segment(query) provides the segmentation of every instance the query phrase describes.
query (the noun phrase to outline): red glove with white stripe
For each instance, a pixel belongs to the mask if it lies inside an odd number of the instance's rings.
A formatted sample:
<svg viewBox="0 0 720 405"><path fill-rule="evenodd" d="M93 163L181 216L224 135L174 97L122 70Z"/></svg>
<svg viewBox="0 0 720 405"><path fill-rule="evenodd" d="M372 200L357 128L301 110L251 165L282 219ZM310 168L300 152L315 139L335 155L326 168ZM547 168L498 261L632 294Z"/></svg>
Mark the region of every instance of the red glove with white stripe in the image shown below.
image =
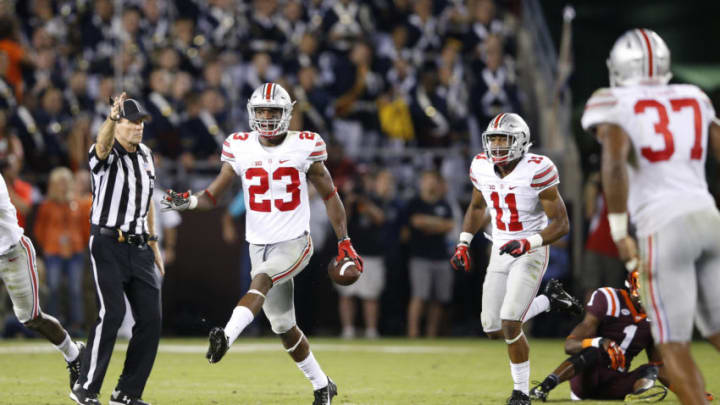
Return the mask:
<svg viewBox="0 0 720 405"><path fill-rule="evenodd" d="M512 240L506 243L499 248L500 255L507 253L514 257L518 257L530 250L531 246L530 242L526 239L519 240Z"/></svg>
<svg viewBox="0 0 720 405"><path fill-rule="evenodd" d="M467 244L460 242L456 247L455 252L450 261L452 266L456 271L461 269L466 272L470 272L471 264L470 256Z"/></svg>
<svg viewBox="0 0 720 405"><path fill-rule="evenodd" d="M361 257L357 253L352 245L349 237L346 237L338 242L338 254L336 258L336 263L340 263L344 258L348 257L354 261L358 269L358 271L363 272L363 261Z"/></svg>

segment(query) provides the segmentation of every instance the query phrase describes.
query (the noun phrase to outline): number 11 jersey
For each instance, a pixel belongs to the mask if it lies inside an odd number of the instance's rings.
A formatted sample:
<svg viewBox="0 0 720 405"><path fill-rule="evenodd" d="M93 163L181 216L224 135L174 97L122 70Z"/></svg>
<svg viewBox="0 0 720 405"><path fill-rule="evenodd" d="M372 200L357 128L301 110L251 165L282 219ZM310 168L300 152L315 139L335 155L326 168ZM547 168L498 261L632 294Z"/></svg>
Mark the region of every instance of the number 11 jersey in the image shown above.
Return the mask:
<svg viewBox="0 0 720 405"><path fill-rule="evenodd" d="M674 84L619 87L597 90L588 101L581 121L584 130L592 130L599 124L607 123L619 125L629 137L632 143L628 167L629 185L628 208L631 219L636 226L638 236L642 237L653 233L679 216L698 210L714 206L714 201L708 190L705 174L705 164L708 142L708 130L715 113L709 98L695 85Z"/></svg>
<svg viewBox="0 0 720 405"><path fill-rule="evenodd" d="M480 153L473 159L470 169L470 178L474 187L482 193L491 213L493 229L492 235L494 244L502 244L510 240L526 238L539 232L547 226L548 220L539 198L539 194L546 189L559 184L559 177L556 167L548 157L536 154L528 153L521 157L514 170L502 179L496 172L493 163L487 159L486 154Z"/></svg>
<svg viewBox="0 0 720 405"><path fill-rule="evenodd" d="M242 181L246 211L246 239L249 243L261 245L277 243L296 238L309 231L310 210L307 189L306 173L314 162L327 160L327 155L325 143L318 134L311 132L288 131L285 139L280 145L269 147L261 145L258 132L233 133L225 140L221 154L221 161L229 163Z"/></svg>

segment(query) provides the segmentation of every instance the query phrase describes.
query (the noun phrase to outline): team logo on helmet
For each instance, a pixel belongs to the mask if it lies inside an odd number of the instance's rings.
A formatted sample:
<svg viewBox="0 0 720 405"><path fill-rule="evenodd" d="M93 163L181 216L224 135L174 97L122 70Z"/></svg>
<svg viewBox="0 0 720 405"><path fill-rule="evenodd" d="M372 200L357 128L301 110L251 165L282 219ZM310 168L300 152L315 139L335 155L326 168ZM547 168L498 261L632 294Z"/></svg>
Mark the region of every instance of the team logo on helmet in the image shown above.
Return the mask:
<svg viewBox="0 0 720 405"><path fill-rule="evenodd" d="M265 137L272 137L284 134L288 129L294 104L286 90L281 86L275 83L265 83L254 90L247 104L249 123L250 128ZM277 109L282 112L279 118L262 119L258 118L256 108L272 108Z"/></svg>
<svg viewBox="0 0 720 405"><path fill-rule="evenodd" d="M530 141L530 131L528 126L525 122L518 114L510 113L501 113L492 119L487 128L482 135L482 140L485 150L486 155L496 164L510 162L523 156L529 149L532 144ZM494 145L490 139L495 136L507 136L507 141L505 145Z"/></svg>
<svg viewBox="0 0 720 405"><path fill-rule="evenodd" d="M672 76L670 69L670 50L660 36L652 30L646 29L634 29L626 32L617 39L606 62L609 72L610 86L623 86L643 84L667 84Z"/></svg>

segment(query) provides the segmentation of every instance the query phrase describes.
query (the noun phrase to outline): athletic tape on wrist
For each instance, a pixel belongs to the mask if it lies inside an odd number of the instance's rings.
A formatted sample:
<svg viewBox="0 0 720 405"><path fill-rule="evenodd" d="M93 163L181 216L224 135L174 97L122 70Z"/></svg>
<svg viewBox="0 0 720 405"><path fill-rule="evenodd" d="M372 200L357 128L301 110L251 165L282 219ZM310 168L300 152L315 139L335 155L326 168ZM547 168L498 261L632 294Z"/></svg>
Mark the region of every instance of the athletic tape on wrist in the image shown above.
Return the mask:
<svg viewBox="0 0 720 405"><path fill-rule="evenodd" d="M263 293L256 289L252 289L248 290L247 294L255 294L261 296L264 300L266 297Z"/></svg>
<svg viewBox="0 0 720 405"><path fill-rule="evenodd" d="M462 243L469 245L470 245L472 240L474 236L472 233L466 232L461 232L459 238L459 242Z"/></svg>
<svg viewBox="0 0 720 405"><path fill-rule="evenodd" d="M534 249L542 246L544 242L542 237L540 234L536 234L527 238L528 241L530 245L530 249Z"/></svg>
<svg viewBox="0 0 720 405"><path fill-rule="evenodd" d="M611 238L616 242L623 239L628 236L628 216L626 212L621 213L608 213L608 220L610 228Z"/></svg>
<svg viewBox="0 0 720 405"><path fill-rule="evenodd" d="M189 198L189 204L188 209L192 210L196 208L198 204L198 200L196 196L192 195Z"/></svg>

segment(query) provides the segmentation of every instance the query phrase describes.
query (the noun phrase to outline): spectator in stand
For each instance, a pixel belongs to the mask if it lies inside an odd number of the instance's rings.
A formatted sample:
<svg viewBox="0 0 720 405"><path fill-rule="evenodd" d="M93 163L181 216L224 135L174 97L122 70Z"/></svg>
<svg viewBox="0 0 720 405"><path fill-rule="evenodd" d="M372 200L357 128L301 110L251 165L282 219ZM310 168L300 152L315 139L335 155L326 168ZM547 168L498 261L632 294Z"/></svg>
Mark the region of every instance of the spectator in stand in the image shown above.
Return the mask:
<svg viewBox="0 0 720 405"><path fill-rule="evenodd" d="M297 103L294 113L302 116L302 128L322 134L327 134L328 130L328 115L331 102L330 96L322 87L318 86L317 72L314 66L307 66L301 68L298 74L298 85L293 88L293 92Z"/></svg>
<svg viewBox="0 0 720 405"><path fill-rule="evenodd" d="M91 124L90 117L84 114L75 117L70 130L66 141L67 145L69 159L69 166L72 170L76 171L82 168L86 167L87 154L93 142L91 138L90 126Z"/></svg>
<svg viewBox="0 0 720 405"><path fill-rule="evenodd" d="M445 96L448 92L439 92L438 68L434 62L426 62L420 70L418 85L410 92L411 100L410 108L417 144L422 147L448 146L449 142L450 125L447 101Z"/></svg>
<svg viewBox="0 0 720 405"><path fill-rule="evenodd" d="M44 165L37 167L42 173L48 173L53 167L64 166L68 164L67 136L70 130L71 121L69 116L65 113L62 94L59 89L52 87L45 90L41 95L41 103L33 113L38 129L42 134L45 147L44 154Z"/></svg>
<svg viewBox="0 0 720 405"><path fill-rule="evenodd" d="M49 299L46 309L48 313L57 317L64 323L68 324L70 332L81 331L84 318L83 279L85 243L87 239L84 233L87 228L85 224L89 217L88 213L82 211L79 203L73 194L73 174L67 167L57 167L50 174L46 200L39 205L34 228L35 238L42 250L46 266L46 274L49 291ZM67 280L69 312L61 311L60 304L61 298L60 289L63 279Z"/></svg>
<svg viewBox="0 0 720 405"><path fill-rule="evenodd" d="M474 63L472 71L476 72L475 83L471 92L472 96L470 103L473 107L475 117L480 128L485 128L489 122L491 118L502 112L511 112L520 113L520 106L517 89L515 85L515 73L503 64L504 57L502 47L502 38L496 35L490 35L484 43L480 58ZM480 61L486 65L483 69L478 66Z"/></svg>
<svg viewBox="0 0 720 405"><path fill-rule="evenodd" d="M161 69L157 69L151 72L149 85L151 89L145 104L148 112L151 116L151 120L145 124L145 131L146 135L142 141L153 150L159 151L162 156L173 159L180 155L181 149L178 128L180 121L180 115L173 108L171 97L172 76L167 70Z"/></svg>
<svg viewBox="0 0 720 405"><path fill-rule="evenodd" d="M430 54L436 53L441 47L441 42L443 34L440 30L440 26L437 19L433 14L433 0L417 0L413 2L413 14L409 16L407 23L408 31L408 44L413 51L412 59L415 65L419 66L429 60Z"/></svg>
<svg viewBox="0 0 720 405"><path fill-rule="evenodd" d="M504 36L506 30L502 21L496 18L496 7L493 0L475 0L470 2L469 9L471 16L470 26L464 40L464 51L471 54L481 51L484 43L491 35Z"/></svg>
<svg viewBox="0 0 720 405"><path fill-rule="evenodd" d="M446 259L448 253L447 236L455 227L450 205L443 199L443 180L437 171L425 171L420 175L418 196L408 202L405 216L407 229L410 235L409 240L410 261L409 265L411 294L408 310L408 337L413 338L419 337L423 313L427 313L425 328L427 337L436 337L444 314L444 307L452 298L453 279L454 275Z"/></svg>
<svg viewBox="0 0 720 405"><path fill-rule="evenodd" d="M29 63L29 56L18 40L18 33L16 20L9 16L0 17L0 52L4 53L7 57L7 69L4 73L4 77L14 89L16 98L21 101L24 90L22 72L22 67Z"/></svg>
<svg viewBox="0 0 720 405"><path fill-rule="evenodd" d="M338 59L335 69L336 99L334 103L335 117L333 124L333 132L338 141L342 143L348 155L352 157L359 157L361 147L376 146L378 139L378 133L379 125L377 117L377 107L375 101L383 89L383 81L381 76L372 70L372 49L368 43L356 41L347 57Z"/></svg>
<svg viewBox="0 0 720 405"><path fill-rule="evenodd" d="M607 217L608 211L600 180L600 173L596 171L589 175L584 188L584 203L585 219L590 222L583 257L582 275L579 279L581 289L578 295L586 297L596 289L606 285L615 288L623 288L627 272L619 256L616 246L611 237L609 223Z"/></svg>
<svg viewBox="0 0 720 405"><path fill-rule="evenodd" d="M345 339L351 339L355 337L355 315L356 311L355 298L359 299L361 303L365 330L364 337L371 339L378 338L379 298L385 286L385 275L386 271L383 255L385 250L383 232L386 220L383 201L378 194L377 189L376 176L367 173L357 177L353 182L346 183L346 188L350 188L344 197L348 219L348 232L356 236L354 242L357 249L363 252L364 267L363 274L358 281L349 286L337 286L339 296L339 311L342 328L341 336Z"/></svg>
<svg viewBox="0 0 720 405"><path fill-rule="evenodd" d="M17 158L9 158L5 160L0 160L0 170L7 186L10 200L15 207L17 212L18 221L18 225L23 228L26 226L26 218L30 215L33 208L33 195L34 191L31 184L18 178L22 167L22 160Z"/></svg>

